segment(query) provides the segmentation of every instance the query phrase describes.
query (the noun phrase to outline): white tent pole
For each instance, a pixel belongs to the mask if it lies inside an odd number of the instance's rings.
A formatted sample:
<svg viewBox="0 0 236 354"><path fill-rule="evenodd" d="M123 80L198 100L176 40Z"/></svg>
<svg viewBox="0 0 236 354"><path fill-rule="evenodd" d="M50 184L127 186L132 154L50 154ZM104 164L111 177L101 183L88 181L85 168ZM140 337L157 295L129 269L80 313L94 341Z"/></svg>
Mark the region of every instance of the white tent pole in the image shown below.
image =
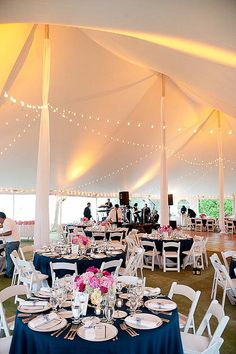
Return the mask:
<svg viewBox="0 0 236 354"><path fill-rule="evenodd" d="M49 187L50 165L50 143L49 120L48 98L50 78L50 51L49 30L49 26L45 25L44 53L43 62L42 96L43 105L41 110L40 131L39 135L38 156L37 171L36 194L35 226L34 247L39 248L49 243Z"/></svg>
<svg viewBox="0 0 236 354"><path fill-rule="evenodd" d="M233 203L232 208L232 214L235 218L236 214L236 194L233 194L232 197L233 201L232 205Z"/></svg>
<svg viewBox="0 0 236 354"><path fill-rule="evenodd" d="M217 141L218 143L218 156L219 162L218 166L219 184L219 226L222 234L225 232L224 217L224 172L223 153L222 137L221 120L220 111L217 111L218 127Z"/></svg>
<svg viewBox="0 0 236 354"><path fill-rule="evenodd" d="M163 225L168 225L169 223L169 218L168 197L168 180L167 175L166 154L166 140L165 127L164 112L165 90L165 77L162 73L162 88L160 104L160 110L161 132L161 153L160 174L160 224Z"/></svg>
<svg viewBox="0 0 236 354"><path fill-rule="evenodd" d="M12 199L12 210L13 220L15 220L15 194L13 190Z"/></svg>

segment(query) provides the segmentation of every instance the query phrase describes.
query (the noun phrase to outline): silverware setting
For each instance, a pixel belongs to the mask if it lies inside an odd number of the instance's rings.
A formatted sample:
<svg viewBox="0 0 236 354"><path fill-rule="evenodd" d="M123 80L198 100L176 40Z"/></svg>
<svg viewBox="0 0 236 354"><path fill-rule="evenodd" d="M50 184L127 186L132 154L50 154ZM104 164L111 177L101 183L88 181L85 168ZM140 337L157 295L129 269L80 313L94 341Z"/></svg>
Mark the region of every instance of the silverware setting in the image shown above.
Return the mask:
<svg viewBox="0 0 236 354"><path fill-rule="evenodd" d="M32 315L30 316L22 320L22 321L24 324L28 324L28 322L29 322L38 316L40 314L36 313L38 314Z"/></svg>
<svg viewBox="0 0 236 354"><path fill-rule="evenodd" d="M74 325L72 324L70 329L66 335L65 334L64 339L72 340L74 339L77 332L78 326L79 325Z"/></svg>
<svg viewBox="0 0 236 354"><path fill-rule="evenodd" d="M121 322L123 323L120 323L120 328L125 331L132 337L138 336L140 334L138 333L132 328L128 326L127 325L125 322Z"/></svg>
<svg viewBox="0 0 236 354"><path fill-rule="evenodd" d="M66 323L68 324L62 329L60 329L52 333L51 336L53 336L57 337L61 335L70 325L70 323Z"/></svg>

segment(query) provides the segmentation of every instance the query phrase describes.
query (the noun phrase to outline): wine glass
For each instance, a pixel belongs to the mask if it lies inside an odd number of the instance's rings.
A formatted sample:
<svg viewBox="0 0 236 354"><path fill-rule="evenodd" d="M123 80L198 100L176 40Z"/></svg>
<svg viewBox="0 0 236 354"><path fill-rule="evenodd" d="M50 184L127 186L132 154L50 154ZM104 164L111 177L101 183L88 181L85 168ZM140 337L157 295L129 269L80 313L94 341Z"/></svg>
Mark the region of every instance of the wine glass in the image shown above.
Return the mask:
<svg viewBox="0 0 236 354"><path fill-rule="evenodd" d="M124 285L121 281L117 281L116 286L117 292L119 297L121 294L122 290L124 286Z"/></svg>
<svg viewBox="0 0 236 354"><path fill-rule="evenodd" d="M130 313L132 317L136 311L136 308L137 310L139 300L135 294L130 294L129 299L129 301Z"/></svg>
<svg viewBox="0 0 236 354"><path fill-rule="evenodd" d="M105 307L105 314L106 320L108 324L112 324L114 323L113 318L114 311L114 307L112 307L108 305L108 306Z"/></svg>
<svg viewBox="0 0 236 354"><path fill-rule="evenodd" d="M71 304L71 307L73 315L73 319L72 323L75 324L79 324L80 322L80 316L82 312L81 303L75 300L73 300Z"/></svg>
<svg viewBox="0 0 236 354"><path fill-rule="evenodd" d="M57 311L57 307L59 303L58 304L58 299L57 295L55 291L52 291L50 298L50 304L52 307L52 311L55 312Z"/></svg>

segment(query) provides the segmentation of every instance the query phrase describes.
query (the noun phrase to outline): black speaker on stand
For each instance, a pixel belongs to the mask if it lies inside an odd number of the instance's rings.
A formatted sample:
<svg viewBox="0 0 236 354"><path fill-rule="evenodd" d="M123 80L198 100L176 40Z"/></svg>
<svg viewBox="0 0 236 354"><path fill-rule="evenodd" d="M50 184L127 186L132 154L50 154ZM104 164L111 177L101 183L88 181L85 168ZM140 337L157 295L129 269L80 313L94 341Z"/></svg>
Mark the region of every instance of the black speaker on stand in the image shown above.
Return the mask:
<svg viewBox="0 0 236 354"><path fill-rule="evenodd" d="M127 191L121 191L123 192L119 192L119 198L120 204L121 206L125 206L129 205L129 192Z"/></svg>

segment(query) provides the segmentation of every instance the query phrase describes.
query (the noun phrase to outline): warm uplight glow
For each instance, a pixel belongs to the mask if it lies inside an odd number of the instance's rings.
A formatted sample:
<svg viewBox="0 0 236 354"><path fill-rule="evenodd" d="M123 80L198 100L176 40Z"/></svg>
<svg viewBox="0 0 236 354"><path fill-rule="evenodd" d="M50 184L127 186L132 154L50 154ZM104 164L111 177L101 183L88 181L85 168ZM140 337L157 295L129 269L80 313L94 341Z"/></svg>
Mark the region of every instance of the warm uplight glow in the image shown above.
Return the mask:
<svg viewBox="0 0 236 354"><path fill-rule="evenodd" d="M71 165L68 170L68 176L67 176L69 181L73 181L77 179L86 173L91 167L95 162L96 158L93 153L91 148L90 152L87 151L83 153L82 151L77 155L80 155L76 157L71 164Z"/></svg>
<svg viewBox="0 0 236 354"><path fill-rule="evenodd" d="M85 27L83 28L105 32L118 34L139 39L152 43L175 50L184 53L197 57L228 66L232 67L236 67L236 52L228 50L204 43L199 42L182 38L179 38L160 34L144 33L136 31L132 31L120 29Z"/></svg>
<svg viewBox="0 0 236 354"><path fill-rule="evenodd" d="M159 162L158 164L156 164L145 173L135 184L131 189L132 193L133 192L137 190L144 185L153 179L154 176L156 176L159 170L160 164L159 166Z"/></svg>

